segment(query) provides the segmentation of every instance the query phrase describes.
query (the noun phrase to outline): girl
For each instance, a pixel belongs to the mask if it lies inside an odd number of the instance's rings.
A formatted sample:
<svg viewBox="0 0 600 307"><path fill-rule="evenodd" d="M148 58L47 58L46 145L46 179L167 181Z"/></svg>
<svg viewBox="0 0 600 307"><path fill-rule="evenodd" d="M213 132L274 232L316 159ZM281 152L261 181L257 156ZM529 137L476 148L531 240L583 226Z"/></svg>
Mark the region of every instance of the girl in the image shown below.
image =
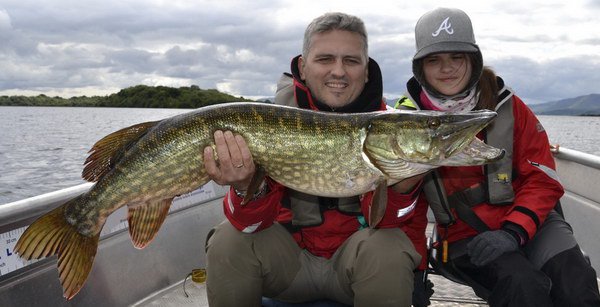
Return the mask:
<svg viewBox="0 0 600 307"><path fill-rule="evenodd" d="M421 203L426 202L434 212L440 236L447 241L449 259L446 265L450 267L492 306L600 306L600 297L595 272L583 255L573 235L571 227L555 209L564 191L558 179L546 132L533 113L491 69L483 66L482 54L475 40L470 19L463 11L457 9L439 8L424 14L416 24L415 33L417 51L413 59L413 76L407 83L408 94L397 102L397 108L436 110L447 112L466 112L479 109L494 109L499 116L478 136L489 144L506 150L505 159L483 167L445 167L434 172L425 180L423 194L419 199Z"/></svg>

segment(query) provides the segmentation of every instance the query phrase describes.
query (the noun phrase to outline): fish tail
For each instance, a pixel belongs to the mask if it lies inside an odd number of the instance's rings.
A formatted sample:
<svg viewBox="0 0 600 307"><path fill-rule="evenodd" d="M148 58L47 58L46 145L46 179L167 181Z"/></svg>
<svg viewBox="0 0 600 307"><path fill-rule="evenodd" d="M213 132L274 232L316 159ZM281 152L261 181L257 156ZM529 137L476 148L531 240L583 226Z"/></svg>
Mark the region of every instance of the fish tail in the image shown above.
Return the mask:
<svg viewBox="0 0 600 307"><path fill-rule="evenodd" d="M77 197L72 200L56 208L42 216L29 226L19 239L14 249L21 257L27 260L37 259L54 255L58 255L58 265L60 281L63 288L63 296L69 300L79 292L90 273L97 249L99 237L99 233L91 237L80 234L75 227L68 223L65 217L65 209L70 203L80 201L82 197Z"/></svg>

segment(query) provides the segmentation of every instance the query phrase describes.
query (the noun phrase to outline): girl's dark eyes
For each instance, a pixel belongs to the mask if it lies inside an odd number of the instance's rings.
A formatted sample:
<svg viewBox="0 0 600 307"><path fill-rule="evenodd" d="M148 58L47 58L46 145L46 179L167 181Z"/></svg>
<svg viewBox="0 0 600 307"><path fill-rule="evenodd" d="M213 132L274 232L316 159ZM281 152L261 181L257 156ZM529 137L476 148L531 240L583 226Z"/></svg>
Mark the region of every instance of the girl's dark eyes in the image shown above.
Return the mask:
<svg viewBox="0 0 600 307"><path fill-rule="evenodd" d="M464 54L454 54L450 56L450 59L454 61L460 61L465 59L466 58ZM433 64L437 63L442 60L438 57L430 57L425 59L425 63L429 64Z"/></svg>

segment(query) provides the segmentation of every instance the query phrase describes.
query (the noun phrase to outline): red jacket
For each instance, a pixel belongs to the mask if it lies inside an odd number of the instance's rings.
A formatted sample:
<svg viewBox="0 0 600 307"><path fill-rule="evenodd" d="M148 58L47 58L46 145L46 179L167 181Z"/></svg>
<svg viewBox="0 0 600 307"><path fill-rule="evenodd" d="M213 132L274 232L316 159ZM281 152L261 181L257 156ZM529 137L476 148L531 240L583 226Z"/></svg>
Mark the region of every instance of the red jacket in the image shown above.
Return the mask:
<svg viewBox="0 0 600 307"><path fill-rule="evenodd" d="M492 205L485 203L474 206L473 210L488 227L493 230L501 228L503 224L508 223L519 226L527 236L526 240L533 237L564 192L562 185L544 171L544 166L553 173L555 169L555 163L550 151L550 147L547 134L535 115L523 102L519 97L513 95L513 115L514 119L513 140L513 158L512 162L513 170L517 175L512 184L515 195L514 202L509 205ZM484 182L483 166L472 166L470 167L443 167L438 170L443 180L447 195L460 191L479 183ZM477 235L477 231L458 218L457 213L453 212L457 222L449 227L447 231L447 242L452 242ZM419 206L428 205L424 196L419 198ZM416 93L410 91L411 85L409 80L409 91L412 97L418 97ZM427 216L416 216L415 219L424 220ZM445 229L439 228L440 235L444 235ZM498 80L503 86L503 81Z"/></svg>
<svg viewBox="0 0 600 307"><path fill-rule="evenodd" d="M318 256L330 258L344 241L355 232L366 226L363 221L368 220L369 206L373 192L364 195L361 199L361 210L364 217L345 214L335 209L323 211L323 221L321 225L301 228L292 234L299 246ZM275 221L285 223L291 221L292 215L291 211L280 204L286 192L285 187L268 178L269 193L262 197L243 206L239 206L242 200L231 189L224 199L224 211L227 218L235 228L243 232L250 233L256 232L271 226ZM413 243L422 257L421 269L426 268L426 251L424 230L428 221L419 221L412 219L413 214L421 215L426 213L427 206L416 206L416 202L420 189L418 184L412 192L403 195L388 188L388 202L386 212L378 227L383 228L402 228ZM357 101L346 107L342 112L352 112L384 110L385 106L382 99L382 89L381 74L377 63L371 59L369 63L369 81L366 85L365 89ZM292 77L288 75L289 86L287 90L293 90L294 95L286 95L294 98L294 104L300 107L318 109L327 107L315 100L306 86L297 77L297 57L292 61L293 85ZM398 211L405 208L408 213L399 217Z"/></svg>
<svg viewBox="0 0 600 307"><path fill-rule="evenodd" d="M272 180L268 179L270 193L244 206L239 205L242 200L231 189L224 199L224 209L225 215L234 227L242 232L249 233L257 232L270 226L276 221L282 223L287 223L291 221L291 211L280 204L286 192L286 188ZM352 234L365 226L357 216L345 214L333 209L323 212L323 223L317 226L300 228L298 232L294 232L293 236L300 247L306 249L316 256L330 258L341 244ZM426 219L422 225L415 225L412 215L426 213L427 206L417 206L407 214L401 217L397 217L398 210L415 206L420 189L416 187L411 193L403 194L394 191L388 187L388 203L384 217L378 226L380 228L391 228L398 227L402 229L416 246L422 247L418 250L421 255L426 255L424 230L427 223ZM369 207L373 192L368 192L361 200L361 210L365 220L368 220ZM420 228L424 232L418 232Z"/></svg>

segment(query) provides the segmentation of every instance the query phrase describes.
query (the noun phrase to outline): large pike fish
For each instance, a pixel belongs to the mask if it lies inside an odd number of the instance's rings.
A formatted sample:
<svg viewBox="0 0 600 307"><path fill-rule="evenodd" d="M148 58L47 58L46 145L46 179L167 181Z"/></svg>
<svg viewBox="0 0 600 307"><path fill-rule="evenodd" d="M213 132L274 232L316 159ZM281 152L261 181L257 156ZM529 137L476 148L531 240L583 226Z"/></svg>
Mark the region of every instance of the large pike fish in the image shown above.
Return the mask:
<svg viewBox="0 0 600 307"><path fill-rule="evenodd" d="M259 103L230 103L210 106L159 121L138 124L107 135L94 145L84 167L83 178L96 183L89 190L42 216L28 227L14 249L25 259L40 258L57 254L59 274L65 297L69 299L78 293L90 272L97 249L100 232L108 216L120 207L127 205L129 230L134 246L142 249L153 239L166 217L173 198L197 188L209 181L203 165L202 153L205 146L214 146L213 132L217 130L229 130L244 136L255 162L264 173L276 181L292 189L320 196L337 197L358 195L428 171L439 166L478 165L499 159L503 154L502 150L488 146L476 139L475 135L494 118L496 112L480 111L464 114L447 114L429 111L407 112L378 112L351 114L327 113ZM378 223L376 219L370 223L373 228ZM373 215L383 211L379 207Z"/></svg>

